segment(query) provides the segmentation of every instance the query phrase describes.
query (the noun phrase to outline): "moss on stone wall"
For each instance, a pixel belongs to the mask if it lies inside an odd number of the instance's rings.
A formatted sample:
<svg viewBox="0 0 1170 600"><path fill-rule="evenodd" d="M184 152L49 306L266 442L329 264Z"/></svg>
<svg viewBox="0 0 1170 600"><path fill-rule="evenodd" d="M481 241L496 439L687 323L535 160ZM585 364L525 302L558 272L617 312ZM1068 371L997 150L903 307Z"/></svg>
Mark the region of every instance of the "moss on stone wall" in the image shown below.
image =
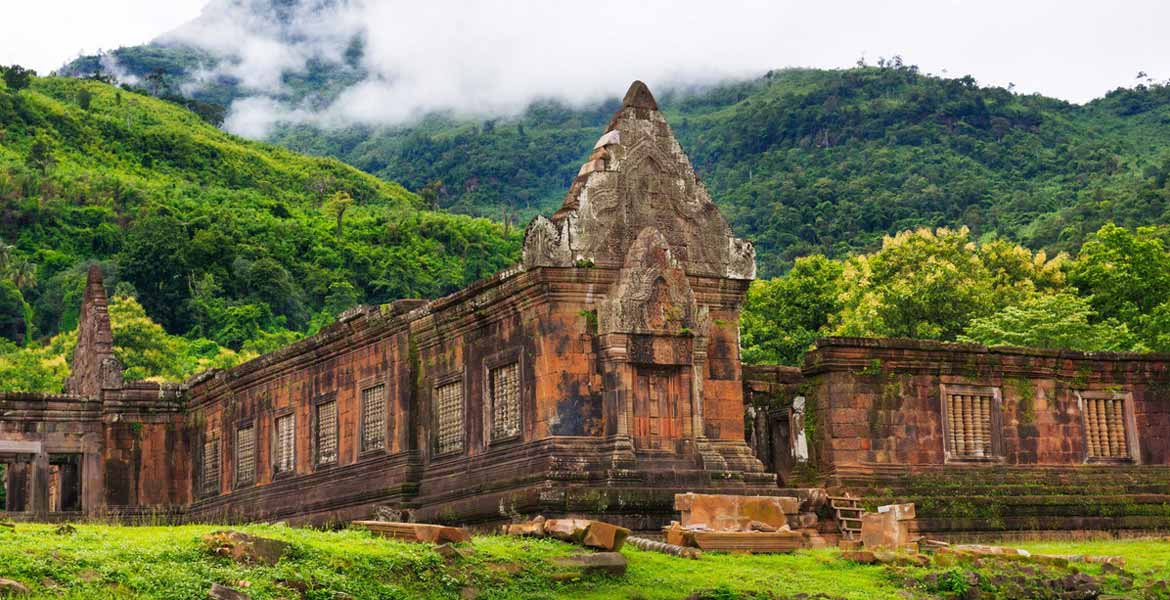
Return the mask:
<svg viewBox="0 0 1170 600"><path fill-rule="evenodd" d="M1036 391L1035 384L1028 379L1024 378L1015 378L1009 381L1018 398L1017 403L1017 417L1021 425L1030 425L1035 423L1036 417L1035 407Z"/></svg>

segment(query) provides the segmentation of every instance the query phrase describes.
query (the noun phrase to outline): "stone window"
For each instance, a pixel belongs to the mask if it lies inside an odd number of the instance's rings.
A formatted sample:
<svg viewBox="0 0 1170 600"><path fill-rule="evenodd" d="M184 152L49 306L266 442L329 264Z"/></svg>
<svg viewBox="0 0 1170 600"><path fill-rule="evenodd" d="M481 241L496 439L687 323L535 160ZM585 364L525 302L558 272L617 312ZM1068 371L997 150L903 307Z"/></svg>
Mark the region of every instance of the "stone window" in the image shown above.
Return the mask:
<svg viewBox="0 0 1170 600"><path fill-rule="evenodd" d="M489 370L489 390L491 425L491 441L493 442L514 437L520 434L520 371L518 361Z"/></svg>
<svg viewBox="0 0 1170 600"><path fill-rule="evenodd" d="M256 441L255 428L252 423L238 428L236 432L236 461L235 482L237 486L249 485L255 482L256 474Z"/></svg>
<svg viewBox="0 0 1170 600"><path fill-rule="evenodd" d="M288 414L275 419L275 440L273 456L273 473L290 473L295 471L295 414Z"/></svg>
<svg viewBox="0 0 1170 600"><path fill-rule="evenodd" d="M435 434L435 451L438 455L462 451L464 442L464 425L463 384L460 380L438 386L434 392Z"/></svg>
<svg viewBox="0 0 1170 600"><path fill-rule="evenodd" d="M318 404L316 408L316 465L323 465L336 463L338 459L338 417L336 400L330 400Z"/></svg>
<svg viewBox="0 0 1170 600"><path fill-rule="evenodd" d="M1087 391L1077 393L1084 420L1086 452L1086 456L1089 461L1127 461L1133 459L1129 421L1131 410L1128 405L1129 395L1110 392L1093 392Z"/></svg>
<svg viewBox="0 0 1170 600"><path fill-rule="evenodd" d="M204 440L203 449L201 473L202 491L204 495L211 495L218 494L220 490L220 471L219 440L215 438Z"/></svg>
<svg viewBox="0 0 1170 600"><path fill-rule="evenodd" d="M362 390L361 397L362 408L361 435L361 448L363 452L382 449L386 448L386 407L385 384L378 384Z"/></svg>
<svg viewBox="0 0 1170 600"><path fill-rule="evenodd" d="M995 424L998 420L998 391L994 388L956 385L943 387L944 409L944 427L946 450L946 458L953 460L987 460L997 457L998 431Z"/></svg>

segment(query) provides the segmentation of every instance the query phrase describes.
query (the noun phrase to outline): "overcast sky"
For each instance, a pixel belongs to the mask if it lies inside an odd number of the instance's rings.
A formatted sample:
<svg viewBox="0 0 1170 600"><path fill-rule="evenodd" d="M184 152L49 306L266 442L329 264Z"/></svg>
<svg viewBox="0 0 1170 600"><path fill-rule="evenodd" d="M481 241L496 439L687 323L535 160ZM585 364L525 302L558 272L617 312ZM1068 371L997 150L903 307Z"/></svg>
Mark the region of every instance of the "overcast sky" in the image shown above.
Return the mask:
<svg viewBox="0 0 1170 600"><path fill-rule="evenodd" d="M1082 103L1120 85L1133 85L1139 69L1162 81L1170 77L1170 2L1153 0L1118 1L947 0L897 1L881 0L788 2L741 0L603 0L560 2L554 0L444 1L363 0L364 8L348 15L347 27L368 27L371 73L395 73L395 90L383 82L354 91L338 111L357 114L418 97L423 107L460 93L503 105L533 95L594 96L601 91L616 96L634 76L655 82L758 74L767 69L790 66L847 67L864 55L872 64L880 56L899 54L926 72L955 76L971 74L983 84L1016 85L1017 91L1042 93ZM0 64L20 63L45 74L80 53L143 43L198 16L206 0L5 0L0 12ZM279 47L261 46L254 67L300 60ZM212 46L234 43L240 33L228 27L198 31ZM400 85L412 77L420 78L416 85Z"/></svg>

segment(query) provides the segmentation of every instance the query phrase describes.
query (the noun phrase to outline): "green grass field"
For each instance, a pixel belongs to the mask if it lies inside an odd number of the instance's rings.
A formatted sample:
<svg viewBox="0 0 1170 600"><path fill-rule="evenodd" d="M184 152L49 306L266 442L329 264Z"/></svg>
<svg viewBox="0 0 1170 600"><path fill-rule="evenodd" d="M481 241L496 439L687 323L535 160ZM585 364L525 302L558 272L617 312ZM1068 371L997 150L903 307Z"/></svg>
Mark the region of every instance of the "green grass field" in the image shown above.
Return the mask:
<svg viewBox="0 0 1170 600"><path fill-rule="evenodd" d="M242 566L207 552L200 538L216 526L136 527L79 524L72 535L59 535L52 525L16 524L15 533L0 527L0 577L16 580L30 588L33 598L127 598L202 599L213 582L236 588L257 599L473 598L490 599L720 599L788 597L803 593L853 599L918 597L959 597L971 586L993 589L982 597L1012 597L996 587L994 576L1009 566L986 561L964 564L945 563L924 567L863 566L842 560L836 550L803 551L792 555L750 556L709 553L699 560L681 559L627 547L622 550L629 560L629 572L623 578L595 577L566 580L550 559L580 552L581 548L555 541L477 535L468 556L448 563L430 546L383 540L361 530L320 531L279 526L244 526L241 531L291 542L292 548L276 566ZM1023 545L1034 551L1055 554L1121 555L1127 558L1126 572L1103 574L1101 566L1076 563L1068 567L1021 568L1036 579L1066 575L1077 570L1099 577L1106 591L1129 597L1159 597L1149 583L1170 578L1170 541L1143 540L1082 543L1036 543ZM986 582L972 585L971 573L979 573Z"/></svg>

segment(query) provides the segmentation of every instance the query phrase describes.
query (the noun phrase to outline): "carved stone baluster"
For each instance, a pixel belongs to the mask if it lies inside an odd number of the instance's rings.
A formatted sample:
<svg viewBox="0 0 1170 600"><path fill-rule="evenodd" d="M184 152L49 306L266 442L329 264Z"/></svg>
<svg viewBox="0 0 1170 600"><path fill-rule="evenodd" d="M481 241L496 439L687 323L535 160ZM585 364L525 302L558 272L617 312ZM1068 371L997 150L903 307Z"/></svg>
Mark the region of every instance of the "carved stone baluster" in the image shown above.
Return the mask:
<svg viewBox="0 0 1170 600"><path fill-rule="evenodd" d="M1097 428L1099 432L1099 444L1100 456L1108 456L1110 451L1109 446L1109 440L1108 421L1105 412L1104 399L1095 399L1096 408Z"/></svg>
<svg viewBox="0 0 1170 600"><path fill-rule="evenodd" d="M981 430L983 435L982 442L982 452L984 456L992 456L992 429L991 410L992 398L988 396L980 396L981 422L982 423Z"/></svg>
<svg viewBox="0 0 1170 600"><path fill-rule="evenodd" d="M1095 399L1089 398L1084 400L1085 414L1086 439L1088 447L1088 456L1093 457L1100 456L1099 432L1096 422L1096 406Z"/></svg>
<svg viewBox="0 0 1170 600"><path fill-rule="evenodd" d="M1115 457L1125 457L1127 456L1122 413L1122 401L1119 399L1113 399L1106 402L1109 409L1109 415L1111 451L1111 455Z"/></svg>
<svg viewBox="0 0 1170 600"><path fill-rule="evenodd" d="M974 451L975 442L973 434L974 424L971 397L967 395L961 395L963 427L963 454L970 457Z"/></svg>
<svg viewBox="0 0 1170 600"><path fill-rule="evenodd" d="M972 455L978 457L984 457L984 452L983 441L985 424L982 420L982 415L981 396L971 396L970 399L972 404L973 424L973 429L972 434L974 441L974 446L972 451Z"/></svg>
<svg viewBox="0 0 1170 600"><path fill-rule="evenodd" d="M957 433L955 395L949 394L945 397L946 405L947 433L947 448L950 454L953 455L958 454Z"/></svg>

